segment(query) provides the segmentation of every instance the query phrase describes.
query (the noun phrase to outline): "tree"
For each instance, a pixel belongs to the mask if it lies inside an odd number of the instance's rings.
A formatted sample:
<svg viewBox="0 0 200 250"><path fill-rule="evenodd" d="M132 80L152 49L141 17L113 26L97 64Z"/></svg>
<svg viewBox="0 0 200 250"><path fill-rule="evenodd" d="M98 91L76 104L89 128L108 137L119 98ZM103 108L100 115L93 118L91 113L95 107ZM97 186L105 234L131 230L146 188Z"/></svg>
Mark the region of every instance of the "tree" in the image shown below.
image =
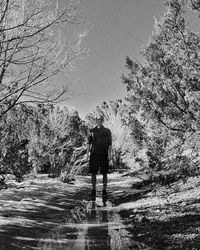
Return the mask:
<svg viewBox="0 0 200 250"><path fill-rule="evenodd" d="M46 105L38 105L37 109L34 114L35 121L33 124L31 131L29 131L30 135L29 152L30 159L36 172L46 171L58 176L60 174L61 170L65 169L66 164L70 164L73 151L83 143L84 139L81 133L80 127L81 125L81 121L77 112L69 110L66 107L62 108Z"/></svg>
<svg viewBox="0 0 200 250"><path fill-rule="evenodd" d="M192 7L193 10L199 12L200 10L200 1L198 0L190 0L189 2L191 7Z"/></svg>
<svg viewBox="0 0 200 250"><path fill-rule="evenodd" d="M71 67L73 62L76 58L84 53L84 49L82 49L82 41L87 32L77 32L72 35L67 36L67 29L74 26L82 23L83 21L79 15L79 0L69 0L65 1L65 6L60 6L56 0L2 0L0 4L0 117L17 104L29 101L34 102L41 102L58 101L60 97L67 91L64 89L55 96L50 96L44 93L38 93L36 87L45 82L51 77L59 72L67 66Z"/></svg>
<svg viewBox="0 0 200 250"><path fill-rule="evenodd" d="M142 53L143 56L146 61L145 66L128 58L126 60L126 66L131 72L128 77L123 77L123 82L127 85L127 89L131 94L138 109L142 107L143 111L150 117L157 120L161 124L174 131L181 131L183 132L195 130L198 123L200 104L199 105L200 91L199 84L200 80L199 71L200 59L199 55L200 49L200 39L199 35L189 30L183 17L184 7L183 1L174 0L169 2L167 9L163 17L160 21L156 21L155 32L150 41Z"/></svg>
<svg viewBox="0 0 200 250"><path fill-rule="evenodd" d="M0 160L1 164L0 169L0 176L3 175L3 180L6 174L13 174L19 181L23 179L24 176L32 171L36 173L51 173L51 176L59 176L62 170L71 170L75 159L74 155L75 151L79 150L85 140L84 129L84 125L79 116L77 111L71 110L65 107L63 108L56 107L51 104L39 104L35 107L24 104L19 104L6 113L0 121Z"/></svg>
<svg viewBox="0 0 200 250"><path fill-rule="evenodd" d="M200 38L199 34L192 31L188 28L184 15L185 11L189 10L185 7L188 5L194 10L199 12L199 1L173 0L166 2L166 9L163 16L159 21L155 19L155 30L149 42L144 48L142 52L144 60L143 64L136 60L134 61L127 57L126 60L126 66L129 72L126 76L122 75L122 82L126 85L128 93L127 97L135 113L139 112L146 121L146 124L150 123L151 132L156 135L156 142L158 138L159 140L157 131L159 126L161 140L157 145L164 145L162 152L162 156L166 155L180 159L184 155L192 159L199 150L200 146L199 140L200 114L200 77L199 73L200 61ZM155 152L159 152L157 148ZM154 140L153 145L156 145ZM161 137L165 134L167 136Z"/></svg>
<svg viewBox="0 0 200 250"><path fill-rule="evenodd" d="M24 175L28 174L31 170L31 165L29 161L28 146L32 124L34 123L34 119L33 115L34 111L33 107L29 107L24 104L22 104L14 107L2 117L0 124L0 160L1 164L0 169L0 174L3 178L8 174L13 174L19 182L23 179Z"/></svg>

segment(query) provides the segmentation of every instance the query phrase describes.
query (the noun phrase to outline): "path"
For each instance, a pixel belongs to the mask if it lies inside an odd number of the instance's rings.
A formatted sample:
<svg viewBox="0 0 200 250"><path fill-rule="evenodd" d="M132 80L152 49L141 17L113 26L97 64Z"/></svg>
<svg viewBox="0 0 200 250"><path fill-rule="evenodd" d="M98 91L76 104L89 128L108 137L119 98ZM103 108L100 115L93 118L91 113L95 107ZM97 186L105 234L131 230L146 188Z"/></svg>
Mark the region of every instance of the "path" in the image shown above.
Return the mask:
<svg viewBox="0 0 200 250"><path fill-rule="evenodd" d="M31 177L22 183L17 183L11 180L8 183L9 188L0 190L0 250L21 250L25 249L64 250L68 249L73 250L86 250L97 249L124 250L129 249L140 250L144 249L147 250L194 249L200 249L200 239L199 235L200 221L200 178L197 177L191 178L185 183L180 182L175 184L170 187L161 187L157 189L148 190L147 186L143 187L139 183L139 177L133 176L119 175L109 175L109 182L108 189L109 201L105 204L102 203L101 195L102 189L102 178L100 175L97 180L97 198L95 203L89 201L89 195L91 191L90 177L77 176L74 185L66 184L61 182L57 179L51 179L44 175L40 175L35 178Z"/></svg>
<svg viewBox="0 0 200 250"><path fill-rule="evenodd" d="M17 249L63 249L86 249L106 249L131 249L131 238L116 208L119 203L120 199L130 200L130 193L126 193L127 188L132 186L133 178L122 182L120 177L111 179L109 183L108 193L110 197L106 204L103 204L101 198L102 179L98 176L97 183L97 197L96 202L91 202L88 198L91 188L89 177L78 176L74 185L65 184L55 179L50 179L45 175L41 175L36 179L30 179L19 184L9 181L9 189L1 190L0 195L0 250ZM133 190L133 195L138 192Z"/></svg>

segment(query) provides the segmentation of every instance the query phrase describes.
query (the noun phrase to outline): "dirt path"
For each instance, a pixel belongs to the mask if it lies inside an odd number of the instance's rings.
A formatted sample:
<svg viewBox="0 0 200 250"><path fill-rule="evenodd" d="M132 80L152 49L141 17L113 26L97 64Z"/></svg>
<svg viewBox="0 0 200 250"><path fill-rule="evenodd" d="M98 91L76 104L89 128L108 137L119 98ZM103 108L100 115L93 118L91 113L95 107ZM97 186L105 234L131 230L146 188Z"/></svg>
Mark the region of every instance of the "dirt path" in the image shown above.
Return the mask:
<svg viewBox="0 0 200 250"><path fill-rule="evenodd" d="M35 178L30 178L20 184L10 180L8 183L8 189L0 189L0 250L28 249L63 250L67 249L82 250L100 249L121 250L131 249L138 250L143 249L147 250L194 249L200 249L200 178L191 178L184 184L180 182L169 188L159 188L153 191L145 187L139 187L135 188L141 179L135 176L115 175L109 175L108 194L109 198L105 205L102 201L101 197L102 191L102 178L100 175L97 180L97 197L96 202L91 202L89 196L91 189L90 177L77 176L74 184L66 184L61 182L57 179L51 179L44 175L40 175Z"/></svg>
<svg viewBox="0 0 200 250"><path fill-rule="evenodd" d="M103 204L101 199L102 179L98 176L97 183L97 197L96 202L90 202L89 197L91 186L89 177L77 177L74 185L65 184L55 179L50 179L45 175L41 175L36 179L31 178L19 184L11 181L8 184L9 188L0 191L0 250L17 249L79 249L130 249L131 245L129 234L116 208L123 196L124 201L130 198L130 193L126 194L128 186L130 188L134 180L126 178L120 182L120 176L110 176L109 189L108 187L109 200Z"/></svg>

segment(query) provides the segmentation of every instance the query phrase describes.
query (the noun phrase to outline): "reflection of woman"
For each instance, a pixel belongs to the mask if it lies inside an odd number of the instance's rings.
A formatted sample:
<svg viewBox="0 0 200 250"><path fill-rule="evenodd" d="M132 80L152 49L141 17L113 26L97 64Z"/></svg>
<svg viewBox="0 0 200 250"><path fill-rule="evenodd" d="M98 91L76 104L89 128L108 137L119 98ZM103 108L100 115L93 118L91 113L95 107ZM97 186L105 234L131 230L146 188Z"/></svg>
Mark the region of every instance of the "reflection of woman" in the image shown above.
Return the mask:
<svg viewBox="0 0 200 250"><path fill-rule="evenodd" d="M102 249L108 250L106 249L110 250L111 249L110 242L110 236L108 230L108 220L107 211L106 209L100 210L99 209L100 214L100 218L98 218L96 209L95 208L95 202L93 202L91 212L88 217L88 222L92 224L88 229L87 234L86 232L85 250L93 250L91 249L97 250L95 249L104 250Z"/></svg>

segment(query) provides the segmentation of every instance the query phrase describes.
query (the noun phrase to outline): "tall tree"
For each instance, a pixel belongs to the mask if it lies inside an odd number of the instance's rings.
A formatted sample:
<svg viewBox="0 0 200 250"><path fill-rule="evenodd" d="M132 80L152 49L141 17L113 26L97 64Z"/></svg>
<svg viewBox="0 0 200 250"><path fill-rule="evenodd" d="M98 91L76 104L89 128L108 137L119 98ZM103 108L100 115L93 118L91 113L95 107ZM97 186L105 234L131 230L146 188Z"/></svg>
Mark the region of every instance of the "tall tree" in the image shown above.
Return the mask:
<svg viewBox="0 0 200 250"><path fill-rule="evenodd" d="M128 76L123 76L123 81L126 85L132 101L137 110L142 109L144 113L151 118L155 118L159 123L174 131L180 131L185 132L189 130L192 131L197 129L200 112L200 89L199 85L200 81L199 69L200 65L200 38L199 34L189 30L183 17L185 1L179 0L173 0L166 3L166 11L160 21L156 20L155 27L155 31L150 41L144 49L142 53L146 63L143 65L136 61L136 63L127 57L126 62L126 66L130 72Z"/></svg>
<svg viewBox="0 0 200 250"><path fill-rule="evenodd" d="M165 3L166 8L163 15L159 20L155 20L155 29L148 43L143 49L142 54L144 60L143 64L136 60L131 60L128 56L126 59L126 66L128 70L128 74L122 76L122 82L126 85L128 93L127 99L129 100L133 112L139 112L149 125L147 126L154 138L150 146L158 146L155 151L157 156L166 156L168 160L172 157L179 159L184 154L194 160L194 155L199 152L200 146L199 128L200 126L200 78L199 70L200 66L200 37L199 33L193 32L187 24L184 13L188 10L187 5L193 11L199 12L199 1L195 0L170 0ZM156 152L161 151L161 155Z"/></svg>
<svg viewBox="0 0 200 250"><path fill-rule="evenodd" d="M57 96L48 96L43 93L38 93L34 88L47 80L56 74L65 67L71 65L75 58L84 53L81 42L87 32L77 32L72 35L66 31L72 26L73 27L83 22L79 14L79 0L66 0L61 8L59 1L53 0L2 0L0 4L0 117L17 104L24 102L25 99L34 102L45 102L58 100L66 90L62 89Z"/></svg>

